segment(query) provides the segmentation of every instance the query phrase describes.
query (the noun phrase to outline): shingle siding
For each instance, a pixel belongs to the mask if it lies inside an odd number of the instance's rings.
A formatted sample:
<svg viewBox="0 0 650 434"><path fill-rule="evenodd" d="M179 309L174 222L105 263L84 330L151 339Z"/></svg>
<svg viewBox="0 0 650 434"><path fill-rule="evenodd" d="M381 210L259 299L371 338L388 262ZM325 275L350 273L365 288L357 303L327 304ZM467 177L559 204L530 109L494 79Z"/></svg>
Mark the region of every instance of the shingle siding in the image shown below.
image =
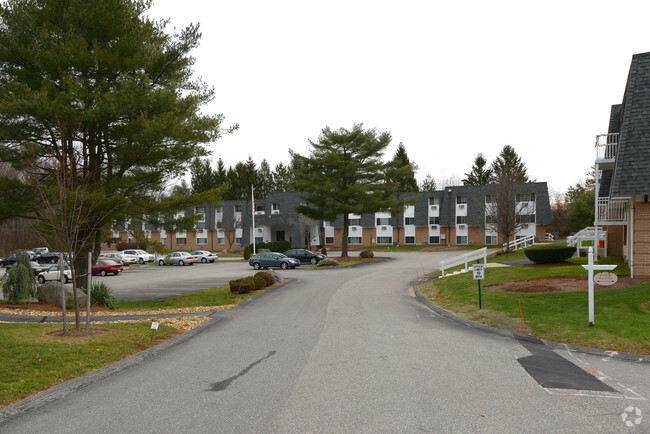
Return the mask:
<svg viewBox="0 0 650 434"><path fill-rule="evenodd" d="M641 195L650 193L650 182L648 158L650 154L650 53L641 53L633 56L621 110L619 144L611 191L611 196L616 197L634 195ZM610 121L610 129L613 122Z"/></svg>

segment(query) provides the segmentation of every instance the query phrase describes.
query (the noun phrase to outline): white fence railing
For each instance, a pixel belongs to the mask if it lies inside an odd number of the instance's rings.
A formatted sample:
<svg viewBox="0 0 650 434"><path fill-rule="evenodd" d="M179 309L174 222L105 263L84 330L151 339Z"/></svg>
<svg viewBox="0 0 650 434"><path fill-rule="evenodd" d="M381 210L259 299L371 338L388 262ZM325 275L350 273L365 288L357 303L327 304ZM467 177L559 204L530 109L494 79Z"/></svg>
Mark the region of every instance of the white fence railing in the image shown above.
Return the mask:
<svg viewBox="0 0 650 434"><path fill-rule="evenodd" d="M612 160L616 158L618 147L618 132L613 134L605 134L596 136L596 154L597 152L596 160Z"/></svg>
<svg viewBox="0 0 650 434"><path fill-rule="evenodd" d="M534 244L536 236L534 235L528 235L530 236L523 237L503 244L504 251L505 251L507 247L517 249L520 247L526 247L526 246Z"/></svg>
<svg viewBox="0 0 650 434"><path fill-rule="evenodd" d="M583 229L571 236L567 237L567 246L576 246L576 256L579 256L581 250L587 250L592 245L598 245L598 249L607 249L607 231L603 231L601 227L598 230L598 242L596 242L596 227L588 227ZM582 243L586 241L590 241L590 245L583 246Z"/></svg>
<svg viewBox="0 0 650 434"><path fill-rule="evenodd" d="M443 278L445 275L445 270L465 263L465 271L468 271L468 263L471 261L483 258L484 264L487 264L487 247L477 250L446 260L441 261L440 265Z"/></svg>
<svg viewBox="0 0 650 434"><path fill-rule="evenodd" d="M597 214L595 220L600 224L604 225L618 223L627 223L627 208L628 200L612 200L607 197L598 197L597 202Z"/></svg>

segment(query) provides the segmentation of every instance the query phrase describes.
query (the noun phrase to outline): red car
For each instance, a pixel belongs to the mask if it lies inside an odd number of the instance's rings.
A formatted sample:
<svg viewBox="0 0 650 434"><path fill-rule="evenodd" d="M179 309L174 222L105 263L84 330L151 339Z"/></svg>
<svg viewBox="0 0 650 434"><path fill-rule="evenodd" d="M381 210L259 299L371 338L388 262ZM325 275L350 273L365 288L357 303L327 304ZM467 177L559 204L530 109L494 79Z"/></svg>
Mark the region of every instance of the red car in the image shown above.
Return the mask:
<svg viewBox="0 0 650 434"><path fill-rule="evenodd" d="M100 275L105 276L110 273L117 275L123 270L123 266L115 261L108 259L99 259L92 268L92 275Z"/></svg>

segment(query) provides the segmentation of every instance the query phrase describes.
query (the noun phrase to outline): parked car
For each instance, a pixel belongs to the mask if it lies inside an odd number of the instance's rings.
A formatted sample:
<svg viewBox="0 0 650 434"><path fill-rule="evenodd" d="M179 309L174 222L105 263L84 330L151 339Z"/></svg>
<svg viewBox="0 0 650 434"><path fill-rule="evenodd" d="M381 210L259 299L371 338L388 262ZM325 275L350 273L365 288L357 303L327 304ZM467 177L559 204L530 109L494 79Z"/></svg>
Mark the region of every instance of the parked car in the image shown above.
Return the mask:
<svg viewBox="0 0 650 434"><path fill-rule="evenodd" d="M7 269L11 268L16 262L16 255L14 254L2 260L2 266L6 268ZM33 252L29 250L24 251L28 254L30 261L34 260L35 256L37 256Z"/></svg>
<svg viewBox="0 0 650 434"><path fill-rule="evenodd" d="M41 255L44 253L50 252L48 247L36 247L38 248L33 248L32 250L35 254L40 256Z"/></svg>
<svg viewBox="0 0 650 434"><path fill-rule="evenodd" d="M60 257L60 253L56 252L44 252L39 255L36 259L37 262L41 264L45 264L58 263Z"/></svg>
<svg viewBox="0 0 650 434"><path fill-rule="evenodd" d="M182 252L173 252L159 259L158 262L159 265L192 265L200 260L196 256L192 256L190 253L181 251Z"/></svg>
<svg viewBox="0 0 650 434"><path fill-rule="evenodd" d="M254 269L278 267L283 269L300 267L300 262L296 259L288 257L281 253L271 252L264 252L252 257L249 261L249 265L253 266Z"/></svg>
<svg viewBox="0 0 650 434"><path fill-rule="evenodd" d="M136 257L138 263L143 264L146 262L152 262L156 261L154 255L147 252L143 250L132 249L130 250L125 250L120 253L122 253L127 255L131 255Z"/></svg>
<svg viewBox="0 0 650 434"><path fill-rule="evenodd" d="M98 275L105 276L108 274L112 274L117 275L123 270L123 266L119 263L115 261L110 259L100 258L96 262L92 268L92 275Z"/></svg>
<svg viewBox="0 0 650 434"><path fill-rule="evenodd" d="M214 263L214 261L218 259L218 255L204 250L197 250L192 252L191 251L190 255L195 256L197 256L202 263L208 263L206 262Z"/></svg>
<svg viewBox="0 0 650 434"><path fill-rule="evenodd" d="M50 266L48 265L39 264L37 261L30 261L30 265L35 275L36 276L37 276L42 272L48 270Z"/></svg>
<svg viewBox="0 0 650 434"><path fill-rule="evenodd" d="M313 264L314 265L321 261L321 260L326 259L325 255L318 253L305 249L290 249L284 253L286 256L297 259L301 262Z"/></svg>
<svg viewBox="0 0 650 434"><path fill-rule="evenodd" d="M59 264L51 265L48 270L40 273L37 278L39 283L42 284L48 281L60 281L60 275ZM64 279L65 283L69 283L71 281L72 277L70 266L68 264L64 264Z"/></svg>
<svg viewBox="0 0 650 434"><path fill-rule="evenodd" d="M120 252L109 252L100 254L100 258L111 259L126 266L133 264L138 263L138 260L137 256L124 254Z"/></svg>

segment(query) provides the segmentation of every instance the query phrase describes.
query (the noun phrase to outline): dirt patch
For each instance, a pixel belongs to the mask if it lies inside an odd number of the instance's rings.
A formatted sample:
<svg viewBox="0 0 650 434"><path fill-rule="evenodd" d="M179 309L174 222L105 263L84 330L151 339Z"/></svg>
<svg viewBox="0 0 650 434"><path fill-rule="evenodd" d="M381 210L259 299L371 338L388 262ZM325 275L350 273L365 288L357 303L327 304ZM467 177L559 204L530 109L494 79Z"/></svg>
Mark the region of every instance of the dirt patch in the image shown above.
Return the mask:
<svg viewBox="0 0 650 434"><path fill-rule="evenodd" d="M566 291L588 291L588 280L587 276L554 276L550 277L543 277L519 281L507 282L486 287L493 290L508 292L543 292ZM594 290L614 289L640 285L647 280L641 279L633 279L627 276L619 276L617 281L614 285L604 286L594 284Z"/></svg>
<svg viewBox="0 0 650 434"><path fill-rule="evenodd" d="M94 337L104 335L111 333L111 330L99 329L82 329L78 331L74 330L68 330L68 332L64 334L62 330L54 332L49 333L49 335L60 337L71 338L81 338Z"/></svg>

